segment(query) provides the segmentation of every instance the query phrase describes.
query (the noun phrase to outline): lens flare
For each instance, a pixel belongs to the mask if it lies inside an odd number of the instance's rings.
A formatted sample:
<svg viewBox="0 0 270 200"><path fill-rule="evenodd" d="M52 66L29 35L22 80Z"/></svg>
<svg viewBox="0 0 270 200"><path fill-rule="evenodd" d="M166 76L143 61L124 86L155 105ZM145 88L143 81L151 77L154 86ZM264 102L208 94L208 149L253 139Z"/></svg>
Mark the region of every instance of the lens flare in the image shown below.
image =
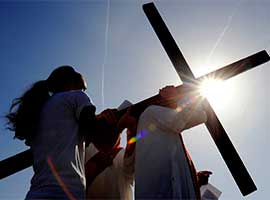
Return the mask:
<svg viewBox="0 0 270 200"><path fill-rule="evenodd" d="M132 137L128 142L128 144L131 144L136 142L147 135L147 131L145 130L141 130L143 131L138 132L136 136Z"/></svg>
<svg viewBox="0 0 270 200"><path fill-rule="evenodd" d="M213 78L208 78L210 79L205 79L201 84L200 88L199 89L202 96L207 98L212 105L217 108L219 107L223 107L229 102L231 95L232 91L233 93L233 88L229 87L228 83L225 82L221 80Z"/></svg>
<svg viewBox="0 0 270 200"><path fill-rule="evenodd" d="M66 185L63 181L58 173L56 168L52 161L53 160L49 157L48 156L47 162L50 168L58 183L64 191L70 200L76 200L76 199L68 189Z"/></svg>
<svg viewBox="0 0 270 200"><path fill-rule="evenodd" d="M201 85L200 90L201 95L208 98L212 98L212 96L216 96L217 95L221 92L222 92L222 88L224 87L224 82L220 80L216 79L207 79L203 81Z"/></svg>

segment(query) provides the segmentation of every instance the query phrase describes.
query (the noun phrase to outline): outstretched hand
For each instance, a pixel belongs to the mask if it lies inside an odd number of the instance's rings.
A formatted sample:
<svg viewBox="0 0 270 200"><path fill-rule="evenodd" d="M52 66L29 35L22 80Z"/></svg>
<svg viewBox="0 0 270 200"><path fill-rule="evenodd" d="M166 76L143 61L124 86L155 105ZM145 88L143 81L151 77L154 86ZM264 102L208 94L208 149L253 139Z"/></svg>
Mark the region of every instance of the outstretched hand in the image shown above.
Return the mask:
<svg viewBox="0 0 270 200"><path fill-rule="evenodd" d="M181 89L178 88L172 85L166 86L159 90L159 94L162 98L167 99L179 99L185 96L187 97L198 96L198 91L194 90L194 86L189 84L183 84L182 86L181 84Z"/></svg>
<svg viewBox="0 0 270 200"><path fill-rule="evenodd" d="M167 98L178 95L178 92L175 86L170 85L168 86L167 86L159 90L159 94L164 98Z"/></svg>
<svg viewBox="0 0 270 200"><path fill-rule="evenodd" d="M177 96L179 96L177 89L175 86L170 85L168 86L167 86L159 90L159 95L164 99L167 101L171 101L170 105L166 105L172 108L176 108L177 106L177 101L176 103ZM175 101L171 100L174 99L175 99Z"/></svg>

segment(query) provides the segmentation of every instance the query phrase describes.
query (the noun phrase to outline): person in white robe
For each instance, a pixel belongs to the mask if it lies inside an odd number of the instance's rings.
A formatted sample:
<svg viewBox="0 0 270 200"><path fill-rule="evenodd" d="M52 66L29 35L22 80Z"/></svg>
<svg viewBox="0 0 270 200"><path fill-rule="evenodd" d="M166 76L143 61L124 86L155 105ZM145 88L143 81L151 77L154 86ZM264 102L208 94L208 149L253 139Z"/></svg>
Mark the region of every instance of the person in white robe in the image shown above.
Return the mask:
<svg viewBox="0 0 270 200"><path fill-rule="evenodd" d="M186 101L178 102L178 109L173 109L160 106L149 106L141 115L138 123L137 132L137 138L141 138L137 142L136 146L135 171L135 195L136 199L176 199L187 200L200 199L200 194L196 171L188 154L185 148L181 134L184 130L200 124L206 122L207 117L201 106L196 102L189 105L186 102L192 102L191 99L186 99ZM205 171L200 174L207 179L206 183L211 172Z"/></svg>
<svg viewBox="0 0 270 200"><path fill-rule="evenodd" d="M143 138L137 141L136 148L135 170L136 184L135 193L136 199L196 199L196 189L195 187L192 173L183 142L179 131L184 130L186 122L186 118L190 111L186 111L178 112L175 110L159 106L149 106L141 116L138 125L138 134L142 134ZM201 122L205 121L204 115L202 117ZM202 111L196 111L200 116Z"/></svg>
<svg viewBox="0 0 270 200"><path fill-rule="evenodd" d="M96 178L88 189L87 196L90 199L121 199L130 200L134 197L132 188L135 174L135 195L136 199L198 199L199 193L197 185L196 174L192 168L191 160L188 156L180 134L184 130L205 122L206 120L206 115L202 108L198 106L191 105L184 107L184 103L180 102L178 106L182 108L180 113L180 110L158 106L150 106L140 116L137 126L137 138L141 138L136 143L136 151L137 152L125 157L125 149L120 150L113 160L112 165L108 167ZM88 150L90 157L98 151L92 145ZM164 95L161 90L160 94L166 96L166 91ZM205 176L209 176L208 171ZM167 88L165 91L171 90Z"/></svg>

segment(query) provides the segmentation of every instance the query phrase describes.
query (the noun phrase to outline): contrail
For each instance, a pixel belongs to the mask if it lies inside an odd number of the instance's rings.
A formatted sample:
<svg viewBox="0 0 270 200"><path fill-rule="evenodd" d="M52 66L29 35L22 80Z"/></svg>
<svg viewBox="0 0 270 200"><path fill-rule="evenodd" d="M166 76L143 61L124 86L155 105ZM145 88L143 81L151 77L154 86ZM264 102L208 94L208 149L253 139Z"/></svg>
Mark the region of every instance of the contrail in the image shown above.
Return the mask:
<svg viewBox="0 0 270 200"><path fill-rule="evenodd" d="M105 77L105 67L108 51L108 39L109 25L110 9L110 0L107 0L107 4L106 19L105 35L104 46L104 54L102 66L102 77L101 88L102 92L101 90L102 106L102 111L105 107L105 99L104 95L105 91L104 93Z"/></svg>
<svg viewBox="0 0 270 200"><path fill-rule="evenodd" d="M226 32L230 26L233 18L234 17L242 2L242 0L240 0L238 3L238 5L236 5L232 13L228 18L228 20L223 30L219 36L212 49L206 59L205 64L206 65L208 65L211 58L214 52L221 41Z"/></svg>

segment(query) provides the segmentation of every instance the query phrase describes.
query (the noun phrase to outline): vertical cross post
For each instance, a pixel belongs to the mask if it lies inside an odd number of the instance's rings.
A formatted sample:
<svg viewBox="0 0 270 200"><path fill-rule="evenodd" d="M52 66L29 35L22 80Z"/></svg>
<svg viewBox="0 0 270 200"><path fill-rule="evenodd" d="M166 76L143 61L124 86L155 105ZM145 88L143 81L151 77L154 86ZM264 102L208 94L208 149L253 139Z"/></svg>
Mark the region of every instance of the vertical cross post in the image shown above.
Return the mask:
<svg viewBox="0 0 270 200"><path fill-rule="evenodd" d="M252 179L233 145L228 136L225 130L216 115L214 111L206 99L202 102L207 115L208 120L205 124L211 135L216 145L224 160L232 175L242 194L246 195L251 193L257 189ZM180 78L184 84L188 84L196 82L195 76L193 74L189 66L180 50L177 45L155 6L154 3L143 4L143 9L146 15L171 61Z"/></svg>

